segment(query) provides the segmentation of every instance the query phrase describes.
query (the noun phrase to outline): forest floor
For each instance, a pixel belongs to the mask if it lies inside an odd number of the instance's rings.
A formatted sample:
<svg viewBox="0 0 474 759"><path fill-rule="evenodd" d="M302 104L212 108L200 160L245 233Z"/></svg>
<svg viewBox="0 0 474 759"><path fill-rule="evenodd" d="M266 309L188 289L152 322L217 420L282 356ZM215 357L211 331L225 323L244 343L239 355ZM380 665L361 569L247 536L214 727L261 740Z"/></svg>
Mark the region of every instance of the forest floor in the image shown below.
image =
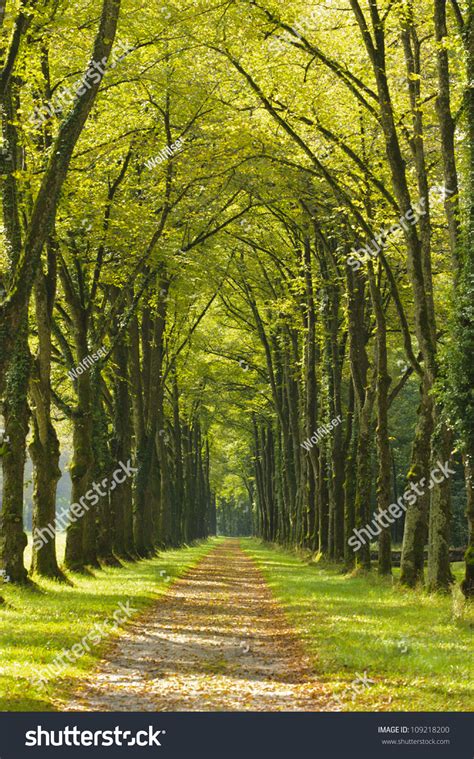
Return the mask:
<svg viewBox="0 0 474 759"><path fill-rule="evenodd" d="M335 710L330 691L317 678L313 665L255 563L241 550L238 540L230 539L220 543L196 565L174 583L160 600L127 626L127 635L116 640L107 652L98 669L89 676L68 706L67 710L166 711L305 711Z"/></svg>

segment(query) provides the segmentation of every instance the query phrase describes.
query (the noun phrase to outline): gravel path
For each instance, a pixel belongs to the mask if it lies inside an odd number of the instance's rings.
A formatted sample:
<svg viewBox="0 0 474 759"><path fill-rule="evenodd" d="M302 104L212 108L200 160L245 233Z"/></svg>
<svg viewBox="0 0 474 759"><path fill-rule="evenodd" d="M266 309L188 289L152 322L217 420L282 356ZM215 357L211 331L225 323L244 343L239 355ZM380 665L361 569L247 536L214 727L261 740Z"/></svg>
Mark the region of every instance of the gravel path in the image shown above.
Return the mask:
<svg viewBox="0 0 474 759"><path fill-rule="evenodd" d="M257 567L240 548L237 540L228 540L220 544L184 576L173 583L161 599L126 628L128 634L114 642L97 670L90 675L68 706L68 710L127 711L330 711L330 697L318 681L309 660Z"/></svg>

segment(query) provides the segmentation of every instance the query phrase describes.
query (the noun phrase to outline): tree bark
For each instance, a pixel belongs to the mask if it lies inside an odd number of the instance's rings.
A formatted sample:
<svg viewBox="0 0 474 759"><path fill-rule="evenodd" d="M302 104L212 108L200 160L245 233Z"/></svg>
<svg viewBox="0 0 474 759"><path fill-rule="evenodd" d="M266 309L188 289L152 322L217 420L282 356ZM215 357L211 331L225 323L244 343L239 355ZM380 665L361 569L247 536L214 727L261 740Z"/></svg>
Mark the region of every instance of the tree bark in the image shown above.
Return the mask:
<svg viewBox="0 0 474 759"><path fill-rule="evenodd" d="M377 507L379 513L387 511L390 504L390 473L391 461L389 441L388 418L388 392L391 381L388 370L386 335L386 321L380 292L371 263L369 263L368 268L369 281L372 303L376 321L376 364L377 374L376 385L377 427L376 431L377 443L378 475L377 480ZM378 572L382 575L391 574L392 565L391 556L391 539L390 526L383 526L378 541Z"/></svg>
<svg viewBox="0 0 474 759"><path fill-rule="evenodd" d="M30 383L33 417L33 439L29 449L34 466L33 477L34 482L33 501L33 539L31 572L36 574L62 579L63 575L58 566L56 554L56 502L57 484L61 476L59 441L51 419L51 319L55 296L56 284L56 249L50 240L48 247L48 268L46 276L40 268L35 286L35 309L38 334L38 349ZM42 529L52 525L54 536L38 547L34 538L35 532Z"/></svg>
<svg viewBox="0 0 474 759"><path fill-rule="evenodd" d="M16 346L11 358L6 381L3 412L5 421L5 436L9 440L6 452L2 459L3 469L3 494L0 518L0 560L2 567L12 583L25 584L27 580L27 572L24 564L23 555L27 542L23 524L23 487L29 412L27 400L30 366L30 355L28 345L28 320L25 313L15 337Z"/></svg>
<svg viewBox="0 0 474 759"><path fill-rule="evenodd" d="M413 442L410 467L407 477L407 487L413 482L412 493L417 496L413 504L407 505L403 537L400 580L406 586L413 587L424 580L424 551L428 534L429 492L426 487L417 485L423 481L427 483L429 475L430 461L430 443L433 427L433 421L432 400L428 393L425 380L420 389L420 403L416 430ZM415 486L420 491L414 490Z"/></svg>

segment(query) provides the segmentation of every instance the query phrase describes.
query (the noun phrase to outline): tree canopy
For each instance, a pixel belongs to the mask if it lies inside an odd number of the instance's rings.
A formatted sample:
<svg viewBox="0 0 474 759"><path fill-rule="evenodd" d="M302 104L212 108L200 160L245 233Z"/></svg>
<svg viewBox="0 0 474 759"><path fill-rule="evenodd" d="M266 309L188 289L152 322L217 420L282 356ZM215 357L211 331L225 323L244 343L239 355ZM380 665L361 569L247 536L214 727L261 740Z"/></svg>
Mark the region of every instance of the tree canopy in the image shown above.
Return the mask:
<svg viewBox="0 0 474 759"><path fill-rule="evenodd" d="M411 588L424 580L430 592L450 588L452 548L466 547L465 595L474 593L473 501L474 403L472 394L474 209L473 10L467 0L357 0L189 2L144 5L133 0L67 3L62 0L8 2L0 14L2 26L2 152L0 158L3 223L0 250L0 391L3 419L0 564L14 582L25 582L24 468L28 450L33 464L33 538L52 525L52 535L34 545L31 572L62 577L55 550L56 495L61 450L70 453L71 503L84 511L67 526L66 570L149 555L159 546L175 546L215 533L257 533L266 540L302 546L356 568L391 573L392 543L401 544L401 581ZM110 479L120 463L133 462L134 475L112 489Z"/></svg>

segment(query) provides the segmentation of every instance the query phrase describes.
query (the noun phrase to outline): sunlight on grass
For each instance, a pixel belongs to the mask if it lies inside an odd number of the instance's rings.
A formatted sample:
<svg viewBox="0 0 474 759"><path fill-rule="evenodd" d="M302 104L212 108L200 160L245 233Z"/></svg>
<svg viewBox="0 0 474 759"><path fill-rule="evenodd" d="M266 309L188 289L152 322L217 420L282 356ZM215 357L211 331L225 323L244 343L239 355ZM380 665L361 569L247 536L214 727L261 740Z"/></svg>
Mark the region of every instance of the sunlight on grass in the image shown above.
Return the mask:
<svg viewBox="0 0 474 759"><path fill-rule="evenodd" d="M132 607L140 611L149 605L169 587L166 577L174 578L181 575L212 549L217 541L211 540L196 546L164 551L152 559L127 564L119 568L106 568L89 575L69 575L73 586L36 578L32 588L19 588L4 584L1 590L7 604L0 606L0 709L6 711L44 711L58 709L67 702L68 695L101 657L111 638L106 638L74 663L66 662L65 668L55 677L51 674L44 690L29 680L47 673L46 668L62 650L68 650L86 636L94 625L111 619L121 602L125 604L129 600Z"/></svg>
<svg viewBox="0 0 474 759"><path fill-rule="evenodd" d="M321 562L309 564L293 553L264 544L254 539L242 539L241 545L257 562L293 624L299 631L322 679L339 695L348 688L353 680L364 673L375 682L352 698L353 693L343 701L345 711L454 711L471 710L474 704L473 679L473 650L474 608L466 604L460 621L453 612L453 598L449 596L429 596L421 591L412 591L400 587L396 581L374 575L344 576L338 566ZM453 565L459 580L462 574L462 565Z"/></svg>

